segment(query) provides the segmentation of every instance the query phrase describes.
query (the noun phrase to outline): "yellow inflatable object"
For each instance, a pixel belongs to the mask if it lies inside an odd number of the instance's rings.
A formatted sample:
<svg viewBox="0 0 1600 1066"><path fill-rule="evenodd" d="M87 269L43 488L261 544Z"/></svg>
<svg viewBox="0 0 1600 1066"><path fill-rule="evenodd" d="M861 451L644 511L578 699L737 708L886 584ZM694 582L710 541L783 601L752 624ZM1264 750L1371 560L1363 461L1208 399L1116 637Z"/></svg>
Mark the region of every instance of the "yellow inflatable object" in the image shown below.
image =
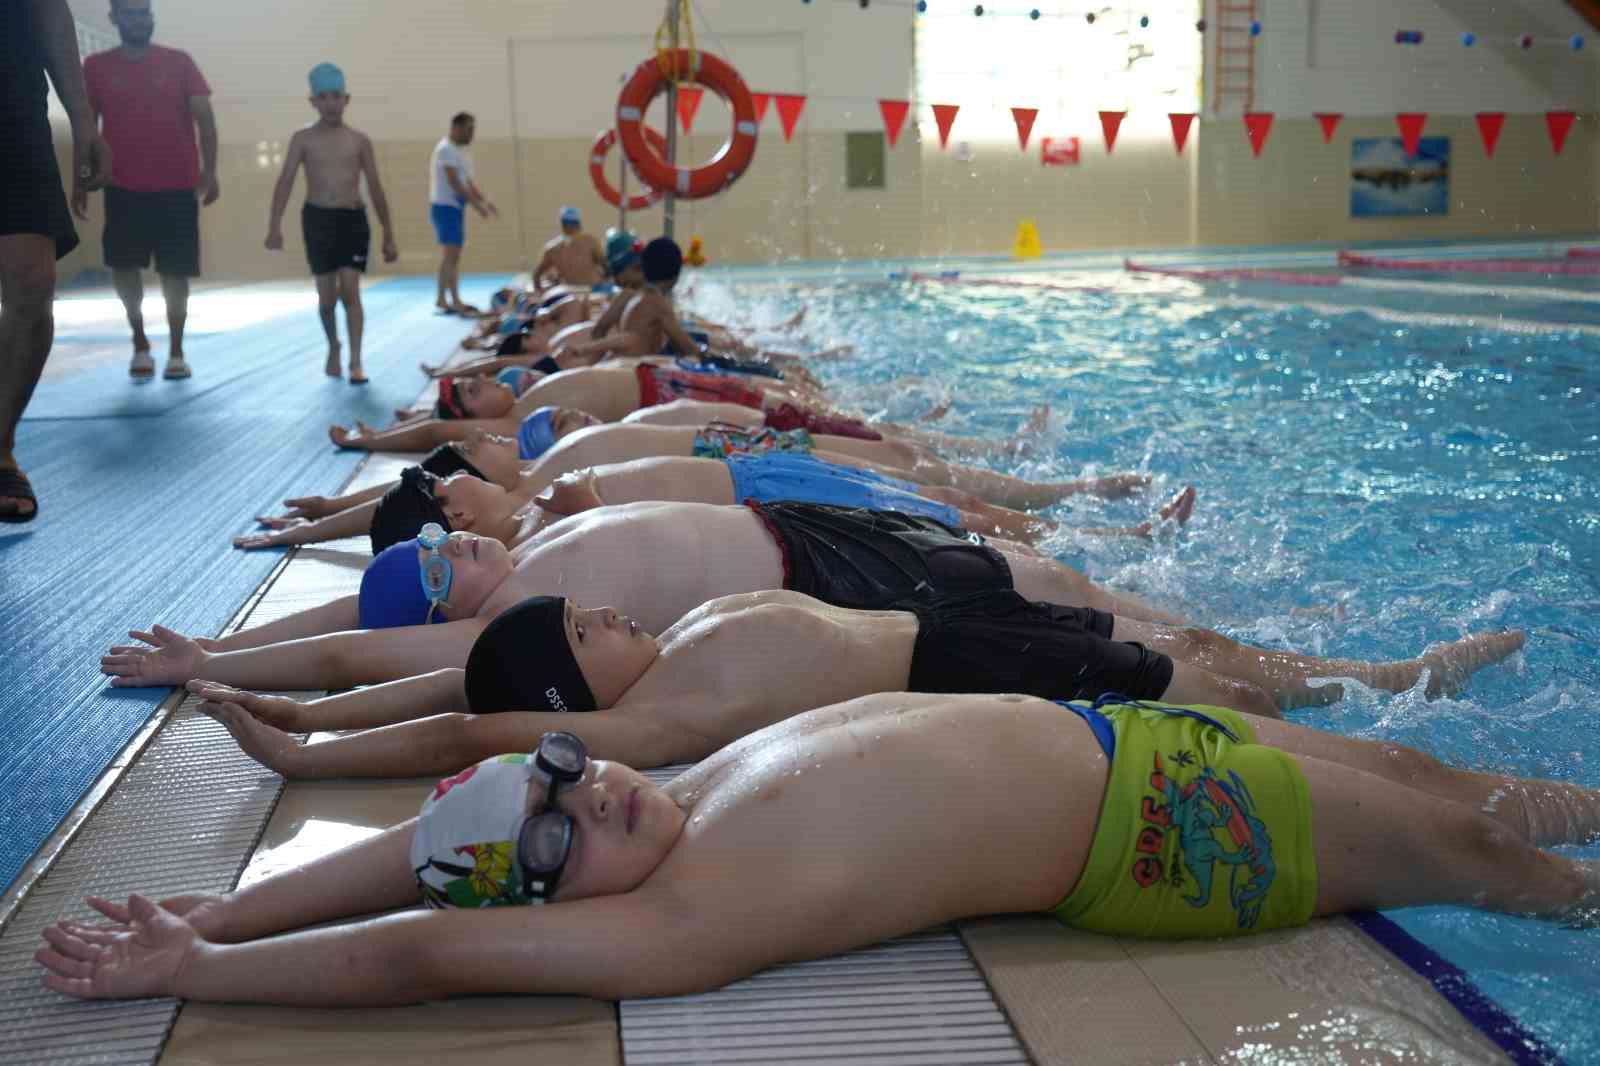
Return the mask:
<svg viewBox="0 0 1600 1066"><path fill-rule="evenodd" d="M702 239L698 236L692 236L688 250L684 256L684 263L689 266L699 267L707 264L708 260L704 253Z"/></svg>
<svg viewBox="0 0 1600 1066"><path fill-rule="evenodd" d="M1031 219L1024 219L1019 223L1013 247L1013 257L1020 259L1028 259L1039 258L1042 254L1042 248L1035 222Z"/></svg>

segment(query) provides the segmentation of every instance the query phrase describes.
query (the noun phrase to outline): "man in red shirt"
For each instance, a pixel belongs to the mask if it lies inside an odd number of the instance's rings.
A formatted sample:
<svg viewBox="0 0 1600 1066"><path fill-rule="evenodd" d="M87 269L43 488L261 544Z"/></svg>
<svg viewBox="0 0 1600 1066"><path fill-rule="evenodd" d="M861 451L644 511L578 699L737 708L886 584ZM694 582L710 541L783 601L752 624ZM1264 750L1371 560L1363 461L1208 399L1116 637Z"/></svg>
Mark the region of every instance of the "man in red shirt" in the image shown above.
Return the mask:
<svg viewBox="0 0 1600 1066"><path fill-rule="evenodd" d="M105 258L133 331L134 356L129 371L136 381L150 381L155 369L143 323L141 270L154 259L165 297L170 334L169 358L163 376L169 379L190 377L182 346L190 279L200 274L198 202L213 203L220 193L216 173L217 137L208 84L188 53L151 44L154 22L150 0L111 0L110 18L119 29L122 44L118 48L90 56L83 64L90 102L113 153L113 174L106 192Z"/></svg>

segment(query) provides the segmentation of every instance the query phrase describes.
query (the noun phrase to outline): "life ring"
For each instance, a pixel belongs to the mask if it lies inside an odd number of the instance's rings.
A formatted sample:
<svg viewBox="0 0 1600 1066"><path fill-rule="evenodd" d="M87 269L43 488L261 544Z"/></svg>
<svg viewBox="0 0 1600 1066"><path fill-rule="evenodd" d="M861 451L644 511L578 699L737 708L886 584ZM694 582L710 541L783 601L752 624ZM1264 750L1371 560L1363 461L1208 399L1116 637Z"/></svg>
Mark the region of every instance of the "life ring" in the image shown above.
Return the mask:
<svg viewBox="0 0 1600 1066"><path fill-rule="evenodd" d="M606 129L598 135L591 149L589 169L594 187L601 198L613 207L620 206L621 195L619 190L610 184L604 169L605 161L611 149L617 142L616 129ZM639 211L650 207L661 200L665 194L661 189L646 183L644 192L630 196L625 207L630 211ZM666 142L662 134L652 128L644 127L644 138L653 150L664 157L666 150Z"/></svg>
<svg viewBox="0 0 1600 1066"><path fill-rule="evenodd" d="M753 100L740 75L724 60L704 52L678 49L661 53L664 63L653 57L638 65L618 96L616 126L624 153L643 181L658 189L674 192L679 198L696 199L712 196L732 183L748 168L755 151L758 127ZM664 152L647 143L642 120L651 101L669 86L664 64L682 79L692 81L713 90L729 104L733 114L733 133L706 165L692 169L672 166L664 159Z"/></svg>

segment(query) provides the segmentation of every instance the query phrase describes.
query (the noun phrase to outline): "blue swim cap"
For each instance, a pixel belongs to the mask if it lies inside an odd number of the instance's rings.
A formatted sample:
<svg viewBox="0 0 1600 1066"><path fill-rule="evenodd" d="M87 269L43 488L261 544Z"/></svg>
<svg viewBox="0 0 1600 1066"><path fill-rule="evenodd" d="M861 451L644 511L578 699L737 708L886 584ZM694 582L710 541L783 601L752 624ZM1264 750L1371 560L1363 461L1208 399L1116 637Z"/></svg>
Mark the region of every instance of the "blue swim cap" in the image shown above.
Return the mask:
<svg viewBox="0 0 1600 1066"><path fill-rule="evenodd" d="M496 376L497 381L512 388L514 393L519 397L530 385L528 370L518 367L505 367Z"/></svg>
<svg viewBox="0 0 1600 1066"><path fill-rule="evenodd" d="M391 545L373 559L364 572L359 591L359 621L362 629L372 629L420 625L428 623L429 603L422 587L418 558L419 543L415 537ZM445 619L436 611L433 620L441 623Z"/></svg>
<svg viewBox="0 0 1600 1066"><path fill-rule="evenodd" d="M311 94L316 95L326 92L344 93L346 89L345 75L340 68L330 62L323 62L312 68L307 76Z"/></svg>
<svg viewBox="0 0 1600 1066"><path fill-rule="evenodd" d="M518 433L519 457L525 461L540 458L556 441L556 436L554 420L559 408L547 405L539 408L527 416L521 423Z"/></svg>
<svg viewBox="0 0 1600 1066"><path fill-rule="evenodd" d="M560 211L559 216L560 223L564 225L568 224L581 225L581 216L579 210L573 206L563 206Z"/></svg>

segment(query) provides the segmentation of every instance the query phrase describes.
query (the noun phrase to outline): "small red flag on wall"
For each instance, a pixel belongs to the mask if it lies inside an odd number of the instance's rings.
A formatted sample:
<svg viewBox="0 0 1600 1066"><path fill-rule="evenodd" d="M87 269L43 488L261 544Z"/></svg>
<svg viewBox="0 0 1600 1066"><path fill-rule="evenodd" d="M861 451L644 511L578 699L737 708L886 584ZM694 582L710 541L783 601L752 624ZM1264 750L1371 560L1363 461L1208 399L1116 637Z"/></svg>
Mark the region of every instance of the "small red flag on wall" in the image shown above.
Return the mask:
<svg viewBox="0 0 1600 1066"><path fill-rule="evenodd" d="M1175 147L1178 155L1182 156L1190 128L1195 117L1195 113L1168 113Z"/></svg>
<svg viewBox="0 0 1600 1066"><path fill-rule="evenodd" d="M758 125L763 121L769 105L770 99L770 94L757 92L753 92L751 95L756 117L756 121Z"/></svg>
<svg viewBox="0 0 1600 1066"><path fill-rule="evenodd" d="M1576 117L1575 113L1571 111L1547 111L1545 116L1546 122L1554 153L1560 155Z"/></svg>
<svg viewBox="0 0 1600 1066"><path fill-rule="evenodd" d="M1243 117L1252 151L1252 155L1259 158L1270 133L1275 113L1269 112L1246 112Z"/></svg>
<svg viewBox="0 0 1600 1066"><path fill-rule="evenodd" d="M1121 123L1127 111L1100 111L1099 115L1102 127L1107 153L1110 154L1113 150Z"/></svg>
<svg viewBox="0 0 1600 1066"><path fill-rule="evenodd" d="M879 100L879 107L885 127L888 145L894 147L902 130L909 107L909 102L904 100Z"/></svg>
<svg viewBox="0 0 1600 1066"><path fill-rule="evenodd" d="M1078 165L1081 160L1081 148L1079 138L1075 136L1062 138L1044 137L1041 142L1041 165L1046 166L1057 166Z"/></svg>
<svg viewBox="0 0 1600 1066"><path fill-rule="evenodd" d="M932 105L939 134L939 139L941 150L946 147L953 122L959 109L959 105L939 104Z"/></svg>
<svg viewBox="0 0 1600 1066"><path fill-rule="evenodd" d="M1026 108L1012 107L1011 110L1018 133L1020 150L1026 151L1031 130L1039 110L1035 108Z"/></svg>
<svg viewBox="0 0 1600 1066"><path fill-rule="evenodd" d="M796 124L803 110L806 100L806 95L784 94L773 94L774 102L777 108L782 126L785 142L790 141Z"/></svg>
<svg viewBox="0 0 1600 1066"><path fill-rule="evenodd" d="M1342 118L1342 113L1314 113L1314 117L1318 120L1321 127L1323 139L1325 144L1331 143L1334 133Z"/></svg>
<svg viewBox="0 0 1600 1066"><path fill-rule="evenodd" d="M1504 112L1480 112L1475 115L1476 122L1484 147L1486 157L1492 158L1504 123L1505 116Z"/></svg>
<svg viewBox="0 0 1600 1066"><path fill-rule="evenodd" d="M1422 133L1427 119L1427 113L1398 113L1395 118L1402 137L1403 146L1407 156L1415 156L1417 152Z"/></svg>
<svg viewBox="0 0 1600 1066"><path fill-rule="evenodd" d="M692 133L692 124L703 96L703 90L698 88L679 87L677 91L677 111L681 126L686 135Z"/></svg>

